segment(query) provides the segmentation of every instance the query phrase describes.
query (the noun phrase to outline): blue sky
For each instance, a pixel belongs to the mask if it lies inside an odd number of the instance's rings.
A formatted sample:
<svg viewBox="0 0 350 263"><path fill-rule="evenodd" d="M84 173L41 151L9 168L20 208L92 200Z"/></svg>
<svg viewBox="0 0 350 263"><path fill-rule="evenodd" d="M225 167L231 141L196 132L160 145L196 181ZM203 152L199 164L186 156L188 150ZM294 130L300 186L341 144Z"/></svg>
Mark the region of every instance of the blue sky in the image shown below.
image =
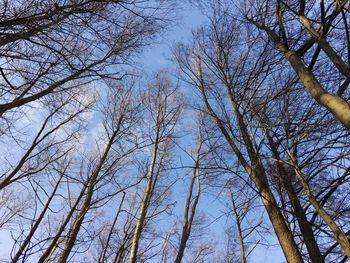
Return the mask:
<svg viewBox="0 0 350 263"><path fill-rule="evenodd" d="M145 49L143 53L139 62L141 67L145 70L147 74L151 74L153 72L161 69L174 67L169 60L171 57L171 47L175 44L179 42L185 42L191 39L191 32L206 21L206 17L197 9L184 4L182 8L177 10L178 19L177 23L171 26L164 31L159 37L157 41L157 44L153 44Z"/></svg>

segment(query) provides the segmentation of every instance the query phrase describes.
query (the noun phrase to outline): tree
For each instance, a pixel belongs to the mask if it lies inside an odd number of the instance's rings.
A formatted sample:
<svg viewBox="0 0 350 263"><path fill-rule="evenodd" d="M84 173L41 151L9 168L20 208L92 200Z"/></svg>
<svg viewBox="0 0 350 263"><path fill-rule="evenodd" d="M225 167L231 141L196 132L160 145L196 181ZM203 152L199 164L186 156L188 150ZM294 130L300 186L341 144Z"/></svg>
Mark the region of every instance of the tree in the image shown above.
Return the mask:
<svg viewBox="0 0 350 263"><path fill-rule="evenodd" d="M99 79L120 79L124 74L116 73L112 66L127 63L127 59L141 47L147 44L152 37L158 32L162 24L162 6L152 5L138 5L138 1L93 1L89 0L73 1L66 1L60 4L52 0L15 3L11 1L2 0L3 14L0 28L3 37L0 41L3 49L1 56L5 62L1 68L2 83L0 87L1 91L0 116L10 122L8 111L13 111L28 104L41 99L52 93L67 92L75 87L84 86ZM156 7L159 12L153 12Z"/></svg>
<svg viewBox="0 0 350 263"><path fill-rule="evenodd" d="M73 247L82 224L87 213L93 204L97 202L97 200L93 200L94 193L100 182L111 176L115 176L115 174L118 170L118 166L122 163L123 159L138 147L137 143L131 143L129 147L123 149L119 148L123 141L129 140L128 136L132 135L132 128L136 122L137 107L135 107L131 100L132 95L132 91L127 88L124 90L120 90L109 95L108 105L104 108L104 115L105 119L104 123L105 137L106 140L104 148L99 154L99 158L97 161L90 164L91 170L86 178L87 186L85 196L80 209L74 222L68 233L64 249L57 262L66 262ZM121 189L116 192L121 192L126 189Z"/></svg>
<svg viewBox="0 0 350 263"><path fill-rule="evenodd" d="M179 246L176 257L174 263L181 263L185 250L187 242L190 237L191 232L196 210L199 200L201 194L200 171L199 172L200 166L200 160L203 154L202 152L203 139L200 130L197 139L197 145L196 154L194 158L193 173L191 177L189 188L187 194L186 202L185 206L183 224ZM197 190L196 195L194 193L195 181Z"/></svg>
<svg viewBox="0 0 350 263"><path fill-rule="evenodd" d="M202 29L197 33L193 49L185 49L178 51L177 60L182 71L188 78L190 83L195 86L200 93L207 111L214 121L242 166L255 185L271 221L284 253L289 262L302 262L302 257L298 248L279 208L275 197L270 188L266 172L259 154L258 142L250 136L256 132L248 130L249 124L246 117L248 113L244 99L249 102L249 96L254 95L254 90L258 89L266 76L269 58L264 51L266 47L262 46L259 53L254 53L249 48L242 54L238 53L238 35L237 26L229 19L214 17L208 30ZM257 39L248 39L252 43L256 43Z"/></svg>
<svg viewBox="0 0 350 263"><path fill-rule="evenodd" d="M324 261L325 255L321 254L319 246L316 241L317 235L313 232L314 216L308 219L306 212L308 208L302 208L302 193L299 189L303 189L308 202L306 207L313 206L315 210L314 215L319 213L326 226L334 233L330 234L335 240L340 238L336 233L340 230L340 236L347 236L337 225L343 223L332 216L326 204L328 196L322 201L321 197L325 189L330 187L329 197L335 193L337 188L344 183L343 178L348 176L348 171L340 163L348 160L348 155L340 150L339 155L333 155L332 151L336 148L341 149L345 147L342 138L348 134L341 131L327 113L320 112L317 104L296 98L302 91L293 86L284 88L288 91L284 96L279 98L269 105L269 103L265 104L257 114L260 124L264 129L272 155L272 159L276 165L289 198L304 239L311 258L314 262ZM326 184L321 191L320 186L323 180ZM281 102L281 112L277 111ZM271 114L272 108L276 113ZM334 169L333 164L339 168ZM335 181L339 183L332 186ZM302 106L304 111L299 111ZM341 239L337 243L342 244ZM300 173L303 169L305 174ZM312 150L307 149L312 146ZM319 202L316 197L320 198Z"/></svg>
<svg viewBox="0 0 350 263"><path fill-rule="evenodd" d="M350 82L349 58L346 56L349 52L349 30L347 22L349 18L346 9L348 1L332 2L326 3L322 0L319 5L315 2L301 1L297 3L288 3L280 0L269 2L265 1L247 2L244 3L243 14L247 21L253 24L258 28L266 33L269 38L273 41L275 47L290 64L312 98L329 111L348 129L350 129L350 107L347 99L342 97ZM317 74L317 64L322 63L326 58L327 64L323 65L331 70L333 74L337 74L342 81L342 85L337 81L327 84L322 81L321 75Z"/></svg>
<svg viewBox="0 0 350 263"><path fill-rule="evenodd" d="M148 171L146 175L147 183L143 194L141 206L134 233L130 255L128 262L131 263L135 263L137 259L137 254L141 235L146 222L146 219L149 207L160 176L166 166L168 161L167 159L171 149L172 143L172 138L175 127L179 119L181 111L181 104L178 93L164 72L156 75L154 82L149 84L148 88L143 97L143 104L147 111L150 117L151 125L148 129L152 132L149 135L152 145L151 155L152 155Z"/></svg>

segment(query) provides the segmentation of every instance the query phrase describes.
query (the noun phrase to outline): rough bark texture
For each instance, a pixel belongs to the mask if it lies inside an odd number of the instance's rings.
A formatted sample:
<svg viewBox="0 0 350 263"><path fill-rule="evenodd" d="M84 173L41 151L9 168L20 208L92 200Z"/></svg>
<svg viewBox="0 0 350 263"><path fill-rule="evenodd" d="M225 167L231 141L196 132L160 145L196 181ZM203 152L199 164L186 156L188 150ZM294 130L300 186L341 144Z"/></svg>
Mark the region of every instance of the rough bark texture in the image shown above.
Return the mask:
<svg viewBox="0 0 350 263"><path fill-rule="evenodd" d="M317 103L326 108L330 112L350 131L350 106L347 101L342 98L336 94L332 94L326 91L319 82L309 69L305 66L298 54L292 50L289 49L285 44L281 42L278 35L272 30L267 27L256 22L250 19L247 19L259 28L265 31L269 36L273 40L276 47L279 51L289 62L308 92ZM321 48L329 51L328 54L332 60L339 67L339 61L330 53L330 47L325 43L318 39L322 44ZM349 74L347 72L346 76ZM344 71L344 68L341 69Z"/></svg>

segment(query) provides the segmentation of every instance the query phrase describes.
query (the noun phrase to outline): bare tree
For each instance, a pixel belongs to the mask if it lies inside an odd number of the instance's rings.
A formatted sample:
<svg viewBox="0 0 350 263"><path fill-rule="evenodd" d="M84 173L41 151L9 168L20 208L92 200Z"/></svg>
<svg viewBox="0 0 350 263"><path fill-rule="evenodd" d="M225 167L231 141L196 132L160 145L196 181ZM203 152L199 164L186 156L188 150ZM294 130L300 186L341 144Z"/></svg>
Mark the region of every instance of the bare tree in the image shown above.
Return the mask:
<svg viewBox="0 0 350 263"><path fill-rule="evenodd" d="M151 129L150 139L152 143L152 157L147 174L146 173L147 184L144 190L139 215L133 236L132 246L128 263L135 263L137 259L137 255L141 234L145 225L147 214L159 177L167 163L167 158L171 151L173 133L181 112L181 103L175 87L173 87L171 81L164 72L160 72L156 77L154 82L149 84L148 90L145 93L143 100L143 105L147 110L150 117L151 124L150 131Z"/></svg>
<svg viewBox="0 0 350 263"><path fill-rule="evenodd" d="M348 1L332 2L326 3L322 1L318 4L314 2L301 1L297 3L288 3L280 0L271 2L266 1L244 2L243 13L246 19L260 29L266 32L267 36L272 40L276 48L290 64L312 98L329 111L348 129L350 129L350 107L347 99L342 97L348 86L350 80L349 61L348 57L349 45L348 14L347 9ZM332 70L332 74L337 74L343 81L341 85L334 81L331 85L322 82L322 77L315 71L314 67L318 62L323 63L322 51L326 56L328 70L334 67L337 71ZM337 37L341 35L341 40ZM335 47L341 45L338 49Z"/></svg>
<svg viewBox="0 0 350 263"><path fill-rule="evenodd" d="M69 165L70 164L66 165L62 165L62 170L60 170L56 171L60 174L56 184L55 185L51 194L45 204L40 214L37 219L33 220L34 222L29 232L23 241L20 245L12 259L12 262L18 262L21 256L27 254L25 251L27 247L31 241L35 233L39 227L42 222L47 211L50 207L50 204L52 200L55 196L60 185L64 174L65 174L65 170Z"/></svg>
<svg viewBox="0 0 350 263"><path fill-rule="evenodd" d="M29 141L28 146L22 142L18 142L18 144L23 144L22 148L26 148L17 160L8 160L10 168L0 174L0 191L12 184L31 176L38 174L42 171L49 165L55 162L66 155L73 147L79 137L79 134L84 127L82 115L88 111L94 104L93 100L89 100L85 103L76 96L63 97L61 102L57 99L48 111L37 131L33 136L31 141ZM38 119L41 119L39 114Z"/></svg>
<svg viewBox="0 0 350 263"><path fill-rule="evenodd" d="M266 172L259 155L258 143L252 137L253 131L248 130L249 126L245 118L247 114L246 104L241 100L245 97L249 102L249 97L259 88L266 76L266 68L268 64L268 57L263 46L260 52L253 55L252 49L247 48L246 53L241 54L237 53L238 46L237 42L238 36L237 26L229 20L224 18L214 17L210 27L208 31L200 30L197 34L193 49L180 50L177 59L182 70L189 79L191 84L199 90L204 104L209 115L215 122L235 155L255 185L267 212L284 253L289 262L302 262L302 257L291 232L286 223L273 193L270 188ZM252 43L256 42L252 39L247 39ZM249 61L252 56L257 59ZM239 146L236 142L241 142Z"/></svg>
<svg viewBox="0 0 350 263"><path fill-rule="evenodd" d="M0 29L2 34L1 42L2 48L1 57L4 62L1 67L1 92L0 115L6 120L11 122L8 114L4 115L7 111L11 111L34 101L40 100L49 94L68 91L78 86L85 86L93 81L103 78L119 79L124 75L111 70L111 65L125 64L128 58L140 48L148 43L162 25L163 12L167 6L149 4L139 5L137 1L67 1L60 3L51 0L43 1L20 1L16 3L5 0L1 3L4 8Z"/></svg>
<svg viewBox="0 0 350 263"><path fill-rule="evenodd" d="M63 252L60 255L58 262L66 262L73 247L80 229L83 223L85 216L95 201L93 200L93 196L98 183L106 177L114 175L118 166L122 160L126 156L136 149L139 145L131 145L129 149L128 148L121 150L118 145L131 134L131 129L134 125L136 121L137 107L135 109L131 99L131 91L127 89L126 91L115 92L109 95L110 100L105 110L105 120L104 125L106 140L107 138L105 149L100 154L100 158L97 162L93 164L90 173L87 177L87 187L85 197L79 212L72 226L69 231ZM118 148L112 148L115 144Z"/></svg>
<svg viewBox="0 0 350 263"><path fill-rule="evenodd" d="M232 212L235 222L237 233L237 238L239 245L240 254L242 263L246 263L248 257L259 244L261 240L254 241L252 240L248 242L248 239L255 234L259 227L262 223L262 219L258 220L258 214L256 213L254 222L250 219L249 221L249 213L256 212L256 205L254 204L256 201L256 194L251 194L250 191L244 189L248 187L243 185L243 189L237 189L236 193L233 192L231 188L230 193L232 208Z"/></svg>
<svg viewBox="0 0 350 263"><path fill-rule="evenodd" d="M333 216L326 203L326 199L320 198L327 187L331 187L332 191L329 191L329 197L336 193L338 187L344 183L348 173L348 169L340 164L348 159L348 154L343 150L346 146L342 139L347 136L347 132L342 132L328 114L319 111L319 106L313 102L309 102L305 99L296 99L302 91L295 83L284 88L287 92L273 101L265 102L255 106L257 120L263 128L270 150L267 154L274 163L283 188L290 200L291 208L294 212L293 216L298 223L302 235L312 262L323 262L326 255L322 255L320 247L323 246L317 242L318 235L313 228L321 228L325 231L334 232L328 236L338 239L337 231L341 231L341 235L346 236L346 230L340 229L345 226L340 219L341 211L337 216ZM315 214L322 213L321 217L326 229L320 224L315 225ZM315 210L311 218L307 212L312 206ZM338 148L340 153L335 156L331 153L334 148ZM336 185L330 186L336 181ZM333 165L337 166L334 171ZM303 174L301 170L308 174ZM348 206L343 203L344 207Z"/></svg>
<svg viewBox="0 0 350 263"><path fill-rule="evenodd" d="M100 257L99 262L105 262L106 256L106 255L111 238L114 228L118 219L120 212L121 214L121 209L124 201L125 195L126 193L124 192L118 208L114 219L108 234L106 242L102 250L102 253Z"/></svg>
<svg viewBox="0 0 350 263"><path fill-rule="evenodd" d="M349 1L318 2L298 1L223 1L213 0L191 1L207 15L207 22L193 33L189 44L178 44L174 50L178 81L167 70L159 71L148 82L134 62L142 48L150 44L159 33L170 26L175 5L173 1L113 0L16 0L0 0L0 155L0 210L1 262L97 262L102 263L171 262L250 262L256 254L256 250L281 249L288 263L346 262L350 257L350 195L349 108L350 58ZM196 148L187 151L196 140Z"/></svg>
<svg viewBox="0 0 350 263"><path fill-rule="evenodd" d="M199 172L200 166L200 160L203 154L201 152L203 143L203 139L200 130L197 139L197 145L196 154L194 158L193 173L191 178L186 200L183 223L182 231L179 246L176 257L174 263L181 263L185 250L187 242L190 237L191 232L196 210L199 200L201 194L200 171ZM195 182L196 184L197 191L194 195Z"/></svg>

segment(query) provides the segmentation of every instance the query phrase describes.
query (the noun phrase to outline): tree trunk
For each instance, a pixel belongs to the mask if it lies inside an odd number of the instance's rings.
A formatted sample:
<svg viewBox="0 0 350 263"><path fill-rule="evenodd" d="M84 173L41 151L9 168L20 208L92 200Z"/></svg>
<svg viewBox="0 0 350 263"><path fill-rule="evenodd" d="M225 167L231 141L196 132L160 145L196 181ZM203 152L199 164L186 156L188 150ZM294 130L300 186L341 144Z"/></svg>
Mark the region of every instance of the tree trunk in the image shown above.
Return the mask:
<svg viewBox="0 0 350 263"><path fill-rule="evenodd" d="M123 192L123 195L121 200L116 214L114 219L110 230L106 241L106 244L102 251L101 259L99 261L100 263L104 263L105 262L105 258L109 244L112 234L114 228L119 216L124 200L126 194L127 193Z"/></svg>
<svg viewBox="0 0 350 263"><path fill-rule="evenodd" d="M238 233L238 237L239 241L241 258L241 263L245 263L247 262L246 257L247 259L244 245L244 236L241 225L241 218L238 211L237 210L236 205L234 199L233 193L231 191L231 198L233 211L236 219L236 224Z"/></svg>
<svg viewBox="0 0 350 263"><path fill-rule="evenodd" d="M83 197L87 186L87 182L83 187L78 197L73 206L66 217L66 218L63 223L62 223L55 236L52 240L49 246L45 251L40 258L39 257L38 263L42 263L48 260L54 248L57 244L58 241L73 215L80 201Z"/></svg>
<svg viewBox="0 0 350 263"><path fill-rule="evenodd" d="M350 106L344 99L337 95L328 93L321 85L312 73L308 70L300 59L294 51L288 51L283 53L287 59L288 59L293 68L308 91L313 98L321 105L328 109L338 120L342 122L345 127L350 131Z"/></svg>
<svg viewBox="0 0 350 263"><path fill-rule="evenodd" d="M302 15L298 17L300 18L300 20L305 27L309 32L314 40L316 41L319 46L325 53L328 57L342 74L350 81L350 70L348 66L330 45L326 40L326 39L319 34L312 26L309 20L303 15Z"/></svg>
<svg viewBox="0 0 350 263"><path fill-rule="evenodd" d="M122 119L120 118L113 133L109 139L108 143L96 167L93 171L91 175L88 180L89 185L85 199L83 205L74 222L70 230L69 229L67 240L63 251L59 258L58 263L64 263L66 262L75 242L86 215L90 208L92 199L99 174L104 164L107 159L109 152L119 131Z"/></svg>
<svg viewBox="0 0 350 263"><path fill-rule="evenodd" d="M193 173L192 175L185 206L184 220L182 232L178 251L174 263L181 263L183 257L187 242L190 236L192 228L193 221L195 214L200 195L200 184L199 173L198 168L199 170L200 153L202 144L201 137L199 139L194 167ZM192 207L191 206L193 192L194 184L197 177L197 193L194 199Z"/></svg>
<svg viewBox="0 0 350 263"><path fill-rule="evenodd" d="M251 22L259 28L265 31L270 37L273 40L276 47L284 56L288 60L291 65L308 92L319 104L327 109L350 131L350 106L346 100L335 94L328 93L321 85L316 78L312 73L304 64L301 59L295 51L289 50L287 46L280 42L279 37L275 32L267 27L260 24L250 19L249 21Z"/></svg>
<svg viewBox="0 0 350 263"><path fill-rule="evenodd" d="M201 58L198 56L198 78L200 82L199 87L203 97L204 102L207 108L209 113L215 121L232 150L243 167L254 183L257 188L263 203L271 222L282 249L286 258L289 263L304 263L300 252L295 242L292 234L286 223L275 199L270 189L264 169L258 158L257 154L252 147L252 143L249 138L249 134L246 129L247 128L239 111L235 101L230 91L230 86L227 86L228 92L236 117L244 142L247 151L251 162L251 166L248 162L239 148L231 137L230 134L225 127L222 121L212 108L207 97L204 86L201 62Z"/></svg>
<svg viewBox="0 0 350 263"><path fill-rule="evenodd" d="M292 234L285 221L283 216L273 195L270 189L263 180L267 178L262 174L256 174L254 171L251 175L252 178L259 191L263 203L267 212L276 234L282 249L286 258L289 263L304 263L300 252L295 242Z"/></svg>
<svg viewBox="0 0 350 263"><path fill-rule="evenodd" d="M137 259L137 253L141 234L144 227L145 220L147 213L150 200L154 187L153 188L155 168L157 158L158 150L158 129L157 131L156 140L155 144L151 163L148 174L149 174L148 179L147 185L145 190L144 195L142 202L138 220L136 226L135 230L133 235L132 244L129 260L128 262L131 263L135 263Z"/></svg>

